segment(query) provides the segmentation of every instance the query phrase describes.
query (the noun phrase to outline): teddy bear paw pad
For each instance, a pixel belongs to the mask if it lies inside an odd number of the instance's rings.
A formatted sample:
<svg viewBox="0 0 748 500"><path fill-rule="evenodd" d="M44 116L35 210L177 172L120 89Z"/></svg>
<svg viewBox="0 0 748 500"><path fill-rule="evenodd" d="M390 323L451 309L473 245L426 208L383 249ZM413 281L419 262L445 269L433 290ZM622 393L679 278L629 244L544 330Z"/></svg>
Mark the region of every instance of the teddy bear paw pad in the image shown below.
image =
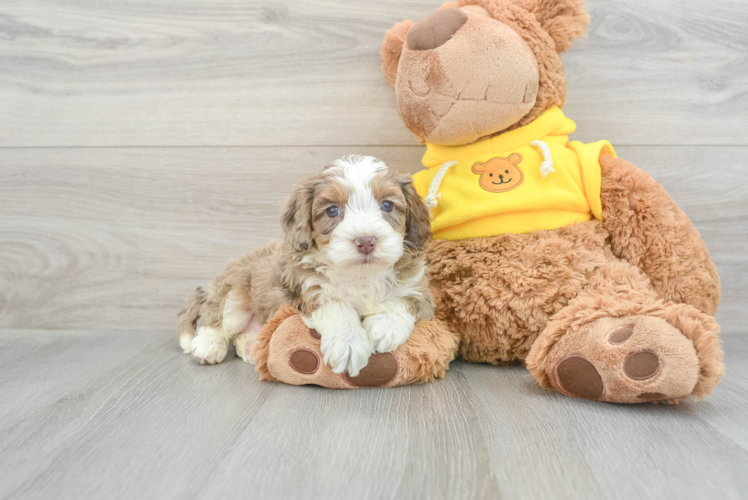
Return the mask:
<svg viewBox="0 0 748 500"><path fill-rule="evenodd" d="M560 362L557 367L556 371L559 384L569 393L581 398L590 399L598 399L603 396L604 388L602 378L592 363L580 356L570 356Z"/></svg>
<svg viewBox="0 0 748 500"><path fill-rule="evenodd" d="M639 395L636 398L642 401L655 401L667 399L667 396L661 393L643 393Z"/></svg>
<svg viewBox="0 0 748 500"><path fill-rule="evenodd" d="M316 372L320 365L320 361L318 355L312 351L307 349L297 349L290 354L289 361L289 365L298 372L304 374L312 374Z"/></svg>
<svg viewBox="0 0 748 500"><path fill-rule="evenodd" d="M395 354L389 353L383 353L373 354L370 358L368 363L356 377L349 377L346 373L345 378L353 385L359 387L378 387L385 386L396 377L399 369L399 364Z"/></svg>
<svg viewBox="0 0 748 500"><path fill-rule="evenodd" d="M609 335L608 339L609 343L614 344L621 344L625 342L630 338L634 331L633 325L628 325L621 328L616 329Z"/></svg>
<svg viewBox="0 0 748 500"><path fill-rule="evenodd" d="M600 318L576 330L570 331L559 340L551 353L551 384L559 391L570 396L603 401L625 403L637 403L664 400L673 400L689 395L697 382L699 371L698 357L692 343L679 330L660 318L644 316L622 318Z"/></svg>
<svg viewBox="0 0 748 500"><path fill-rule="evenodd" d="M623 366L623 370L627 376L635 380L645 380L653 377L658 374L660 365L658 356L654 352L643 351L629 354L624 361Z"/></svg>

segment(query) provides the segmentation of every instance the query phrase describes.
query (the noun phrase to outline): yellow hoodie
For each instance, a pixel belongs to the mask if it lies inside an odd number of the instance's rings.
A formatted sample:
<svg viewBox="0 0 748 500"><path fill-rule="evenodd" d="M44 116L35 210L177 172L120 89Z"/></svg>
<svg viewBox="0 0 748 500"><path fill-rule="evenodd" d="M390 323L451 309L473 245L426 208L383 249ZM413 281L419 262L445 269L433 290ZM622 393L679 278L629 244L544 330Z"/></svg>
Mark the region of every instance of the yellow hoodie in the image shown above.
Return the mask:
<svg viewBox="0 0 748 500"><path fill-rule="evenodd" d="M512 233L519 234L541 229L553 229L594 218L602 220L602 209L600 196L601 174L599 158L603 152L615 157L615 152L607 141L585 144L578 141L569 142L568 136L577 126L557 107L553 107L526 126L465 146L444 146L428 143L422 162L428 168L415 174L414 181L417 191L433 209L432 230L436 239L452 240Z"/></svg>

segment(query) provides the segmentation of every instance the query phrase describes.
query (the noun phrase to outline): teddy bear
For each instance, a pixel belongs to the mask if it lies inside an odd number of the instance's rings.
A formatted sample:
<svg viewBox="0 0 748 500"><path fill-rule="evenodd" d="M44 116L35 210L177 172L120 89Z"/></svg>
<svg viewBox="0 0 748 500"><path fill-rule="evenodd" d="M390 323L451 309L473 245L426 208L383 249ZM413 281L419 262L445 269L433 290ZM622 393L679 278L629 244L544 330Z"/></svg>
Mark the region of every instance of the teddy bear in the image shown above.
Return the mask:
<svg viewBox="0 0 748 500"><path fill-rule="evenodd" d="M580 0L460 0L448 3L418 22L403 21L386 33L381 50L383 73L396 94L400 118L425 147L423 170L413 175L415 187L431 209L433 240L427 248L427 268L436 306L435 320L417 325L409 341L392 353L375 354L358 382L320 368L318 343L294 310L284 308L262 329L256 350L261 378L297 384L312 383L329 387L391 386L429 381L443 376L452 358L495 365L523 363L542 387L573 397L616 403L676 402L711 394L724 372L715 314L720 298L719 275L699 234L665 189L638 167L618 157L612 145L604 140L588 144L568 139L576 124L562 113L567 88L561 56L584 31L590 20ZM291 359L303 342L306 361Z"/></svg>

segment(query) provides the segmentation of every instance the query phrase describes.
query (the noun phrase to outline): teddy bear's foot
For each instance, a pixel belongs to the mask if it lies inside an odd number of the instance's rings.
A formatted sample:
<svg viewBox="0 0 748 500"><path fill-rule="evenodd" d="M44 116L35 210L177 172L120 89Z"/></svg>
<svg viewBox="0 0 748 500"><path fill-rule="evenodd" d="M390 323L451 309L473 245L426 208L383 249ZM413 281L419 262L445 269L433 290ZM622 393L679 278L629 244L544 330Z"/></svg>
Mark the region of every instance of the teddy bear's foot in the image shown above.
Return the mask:
<svg viewBox="0 0 748 500"><path fill-rule="evenodd" d="M573 327L549 348L542 363L544 374L539 379L541 383L569 396L602 401L621 403L661 402L674 403L693 395L699 397L711 392L722 373L721 352L716 334L717 326L713 319L689 306L681 305L670 305L654 316L601 317L577 327ZM527 365L537 371L539 356L530 354Z"/></svg>
<svg viewBox="0 0 748 500"><path fill-rule="evenodd" d="M276 380L295 385L313 384L331 388L346 389L344 388L388 386L395 385L403 377L399 359L395 353L373 354L370 358L368 364L357 377L350 377L346 374L335 374L329 366L324 364L320 348L320 335L314 330L309 330L300 315L296 314L285 319L273 333L268 347L267 368Z"/></svg>
<svg viewBox="0 0 748 500"><path fill-rule="evenodd" d="M563 337L551 352L549 363L551 367L550 380L555 389L570 396L613 402L630 403L681 398L690 395L698 380L699 367L697 354L693 345L682 333L663 319L650 317L634 317L612 318L604 317L586 325L578 331Z"/></svg>
<svg viewBox="0 0 748 500"><path fill-rule="evenodd" d="M291 307L283 307L263 328L252 345L253 355L261 380L273 380L295 385L313 384L336 389L351 389L365 387L389 387L429 381L443 377L450 361L454 358L457 348L457 337L438 321L422 321L417 324L408 341L393 352L373 354L365 368L356 377L333 373L331 368L323 363L323 357L320 350L320 335L315 331L308 328L299 313Z"/></svg>

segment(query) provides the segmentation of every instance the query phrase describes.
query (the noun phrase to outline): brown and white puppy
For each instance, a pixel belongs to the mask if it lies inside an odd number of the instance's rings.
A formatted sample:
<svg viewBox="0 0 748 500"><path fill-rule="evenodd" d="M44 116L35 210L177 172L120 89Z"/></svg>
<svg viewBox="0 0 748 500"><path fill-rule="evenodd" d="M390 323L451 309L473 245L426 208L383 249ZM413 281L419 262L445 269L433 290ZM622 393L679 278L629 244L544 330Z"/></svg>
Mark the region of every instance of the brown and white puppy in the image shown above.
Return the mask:
<svg viewBox="0 0 748 500"><path fill-rule="evenodd" d="M250 363L253 341L261 326L284 302L300 309L308 326L320 334L324 361L337 373L347 372L354 377L366 365L371 353L392 351L405 342L418 320L433 318L433 300L425 275L424 248L431 236L428 211L408 178L395 178L381 160L365 156L348 156L335 161L316 176L300 182L295 188L282 217L284 241L276 241L240 259L230 260L223 274L188 298L179 316L178 336L183 351L203 363L220 363L226 355L228 343L233 339L239 356ZM204 325L195 330L200 317Z"/></svg>

